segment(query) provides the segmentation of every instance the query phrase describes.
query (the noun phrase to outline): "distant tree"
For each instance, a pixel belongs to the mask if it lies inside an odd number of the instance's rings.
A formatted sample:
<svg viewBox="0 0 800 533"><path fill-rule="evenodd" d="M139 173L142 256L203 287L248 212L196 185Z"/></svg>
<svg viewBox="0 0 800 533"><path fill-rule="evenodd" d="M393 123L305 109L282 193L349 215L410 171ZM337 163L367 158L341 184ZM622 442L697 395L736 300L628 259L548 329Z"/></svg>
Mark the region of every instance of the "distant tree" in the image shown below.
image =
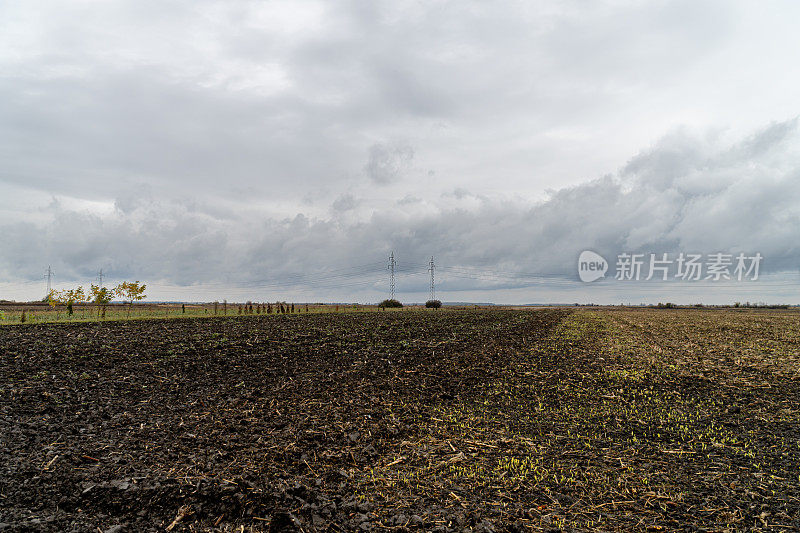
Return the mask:
<svg viewBox="0 0 800 533"><path fill-rule="evenodd" d="M403 304L397 300L395 299L386 299L379 303L380 308L402 308Z"/></svg>
<svg viewBox="0 0 800 533"><path fill-rule="evenodd" d="M58 311L57 307L61 302L61 293L52 288L47 295L45 299L48 304L51 308L55 309L57 313L57 319L58 317ZM24 318L24 312L23 315Z"/></svg>
<svg viewBox="0 0 800 533"><path fill-rule="evenodd" d="M62 305L66 307L69 316L73 316L74 310L73 306L75 302L84 302L85 296L82 286L75 289L63 290L61 291L51 290L47 297L47 301L49 305L57 310L57 306Z"/></svg>
<svg viewBox="0 0 800 533"><path fill-rule="evenodd" d="M66 300L66 304L69 316L73 316L73 307L74 303L79 302L83 302L86 298L83 287L80 286L75 289L67 290L65 296Z"/></svg>
<svg viewBox="0 0 800 533"><path fill-rule="evenodd" d="M429 300L425 303L426 308L432 308L436 309L441 308L442 304L443 303L439 300L433 299L435 300Z"/></svg>
<svg viewBox="0 0 800 533"><path fill-rule="evenodd" d="M89 294L90 301L94 302L98 307L98 318L105 318L106 311L106 307L111 301L115 293L114 289L99 286L92 284L90 287L90 296Z"/></svg>
<svg viewBox="0 0 800 533"><path fill-rule="evenodd" d="M295 307L293 302L291 305L291 313L294 313L295 311Z"/></svg>
<svg viewBox="0 0 800 533"><path fill-rule="evenodd" d="M141 284L138 280L134 282L124 282L115 287L114 292L121 297L129 302L128 317L130 316L134 302L142 300L147 297L144 293L146 289L146 284Z"/></svg>

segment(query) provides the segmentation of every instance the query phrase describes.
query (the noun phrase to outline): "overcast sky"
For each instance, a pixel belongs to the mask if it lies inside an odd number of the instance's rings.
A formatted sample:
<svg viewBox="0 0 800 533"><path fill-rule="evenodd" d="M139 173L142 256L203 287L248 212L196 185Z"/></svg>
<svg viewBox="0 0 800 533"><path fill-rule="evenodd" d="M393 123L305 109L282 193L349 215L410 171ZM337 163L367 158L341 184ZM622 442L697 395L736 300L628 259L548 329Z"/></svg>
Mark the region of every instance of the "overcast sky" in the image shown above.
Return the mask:
<svg viewBox="0 0 800 533"><path fill-rule="evenodd" d="M31 299L44 295L44 270L52 264L56 288L92 283L101 267L109 280L138 279L149 283L149 299L376 301L387 295L386 258L396 250L400 299L421 301L427 297L426 262L435 254L439 297L447 301L541 302L760 301L800 303L800 40L800 3L792 0L752 2L721 1L393 2L84 1L54 2L23 0L0 3L0 298ZM582 250L597 251L613 265L619 253L761 253L760 280L744 283L578 281L576 261Z"/></svg>

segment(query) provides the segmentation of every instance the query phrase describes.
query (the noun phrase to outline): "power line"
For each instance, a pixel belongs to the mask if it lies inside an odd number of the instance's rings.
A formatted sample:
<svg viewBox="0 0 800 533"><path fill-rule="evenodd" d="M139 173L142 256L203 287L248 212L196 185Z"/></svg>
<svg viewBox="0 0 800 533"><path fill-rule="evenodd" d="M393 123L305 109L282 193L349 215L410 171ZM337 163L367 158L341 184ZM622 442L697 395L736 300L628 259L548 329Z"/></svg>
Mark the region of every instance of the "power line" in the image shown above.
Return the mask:
<svg viewBox="0 0 800 533"><path fill-rule="evenodd" d="M282 274L280 281L275 278L271 279L263 279L251 280L247 282L251 284L258 283L279 283L308 282L310 278L317 280L337 279L353 277L358 277L366 274L373 273L377 275L380 271L380 266L384 264L382 261L363 265L321 271L317 273L310 273Z"/></svg>
<svg viewBox="0 0 800 533"><path fill-rule="evenodd" d="M336 274L328 274L336 271L324 271L319 274L293 274L283 275L279 278L254 280L243 280L232 284L243 286L268 288L269 287L280 288L290 286L295 287L299 285L347 285L352 284L354 279L356 284L365 283L373 283L379 279L381 270L368 265L355 267L353 271ZM213 282L199 282L206 286L229 287L231 283L212 281ZM371 277L375 280L363 280L364 277ZM380 262L375 265L381 265L384 263Z"/></svg>
<svg viewBox="0 0 800 533"><path fill-rule="evenodd" d="M433 256L425 263L412 263L398 262L393 251L389 255L389 266L382 268L386 263L380 261L355 266L321 270L316 272L275 273L275 277L268 279L227 282L214 281L191 284L195 289L234 291L238 292L250 290L275 291L290 289L304 293L317 290L366 288L379 291L387 269L389 271L390 293L392 299L396 297L396 275L402 276L416 287L405 287L412 292L422 292L423 275L430 275L428 287L431 299L436 299L436 270L439 269L439 284L445 283L447 289L452 281L459 285L477 285L470 288L518 288L534 286L565 290L581 288L585 285L575 280L554 276L550 277L530 273L469 266L438 266ZM613 293L621 293L634 290L646 293L678 288L682 284L656 284L649 286L645 284L607 284L608 280L596 283L597 287ZM735 289L749 291L794 286L794 282L786 280L764 280L750 286L738 285ZM49 265L44 276L47 281L48 295L53 286L55 274ZM720 285L703 281L692 284L692 288L705 289ZM97 274L101 285L106 276L101 268ZM458 279L486 282L474 284L459 283ZM37 282L16 282L22 285L42 282ZM726 285L731 289L735 285Z"/></svg>
<svg viewBox="0 0 800 533"><path fill-rule="evenodd" d="M484 281L506 282L510 281L525 282L532 284L542 283L552 285L575 285L577 281L552 277L545 277L532 274L517 272L507 272L492 270L484 270L470 269L458 267L446 267L438 267L450 276L458 278L474 279Z"/></svg>

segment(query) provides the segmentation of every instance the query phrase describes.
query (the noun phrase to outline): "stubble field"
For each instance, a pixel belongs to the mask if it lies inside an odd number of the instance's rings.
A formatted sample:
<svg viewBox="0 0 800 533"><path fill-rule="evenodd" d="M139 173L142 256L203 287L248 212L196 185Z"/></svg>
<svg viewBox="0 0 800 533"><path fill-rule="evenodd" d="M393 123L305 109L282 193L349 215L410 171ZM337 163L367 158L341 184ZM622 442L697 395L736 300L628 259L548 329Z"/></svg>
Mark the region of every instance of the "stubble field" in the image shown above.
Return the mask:
<svg viewBox="0 0 800 533"><path fill-rule="evenodd" d="M796 311L544 309L288 315L9 326L0 328L0 531L525 531L800 531L800 316Z"/></svg>

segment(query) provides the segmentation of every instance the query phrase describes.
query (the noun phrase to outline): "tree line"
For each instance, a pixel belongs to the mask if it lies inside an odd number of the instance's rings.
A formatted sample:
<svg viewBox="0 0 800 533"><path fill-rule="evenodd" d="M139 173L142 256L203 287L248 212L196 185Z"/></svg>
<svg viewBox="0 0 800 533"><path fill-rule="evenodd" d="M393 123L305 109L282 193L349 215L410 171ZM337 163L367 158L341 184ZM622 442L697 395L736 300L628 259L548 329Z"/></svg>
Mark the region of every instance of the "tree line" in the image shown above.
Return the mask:
<svg viewBox="0 0 800 533"><path fill-rule="evenodd" d="M146 284L142 284L138 280L133 282L123 282L114 287L103 287L91 284L89 292L85 292L82 286L72 289L58 290L52 289L45 299L51 307L56 308L61 305L66 308L68 315L73 316L73 304L86 302L97 304L98 318L105 318L106 307L115 297L119 297L128 302L128 316L129 318L134 302L145 299Z"/></svg>

